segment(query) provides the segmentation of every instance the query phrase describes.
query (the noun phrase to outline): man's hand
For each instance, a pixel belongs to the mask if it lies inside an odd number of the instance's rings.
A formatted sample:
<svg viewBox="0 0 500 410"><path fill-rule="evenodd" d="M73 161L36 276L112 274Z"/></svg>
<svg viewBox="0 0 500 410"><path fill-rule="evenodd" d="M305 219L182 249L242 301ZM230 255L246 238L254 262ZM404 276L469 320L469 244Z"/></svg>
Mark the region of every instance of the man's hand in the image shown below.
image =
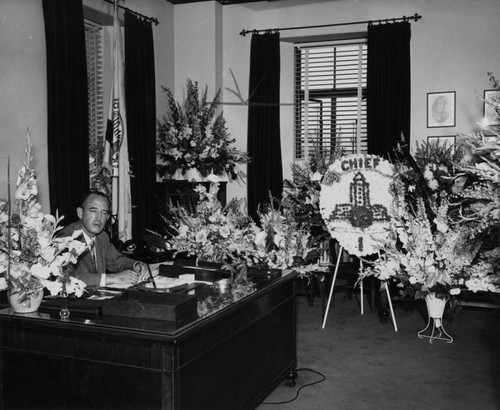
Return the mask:
<svg viewBox="0 0 500 410"><path fill-rule="evenodd" d="M106 286L128 287L132 286L140 282L147 281L150 277L148 267L145 263L137 261L134 265L132 270L127 270L122 272L116 273L106 273Z"/></svg>
<svg viewBox="0 0 500 410"><path fill-rule="evenodd" d="M139 261L135 263L133 268L135 272L139 274L138 281L139 282L144 281L150 279L150 275L148 267L149 266L145 263Z"/></svg>
<svg viewBox="0 0 500 410"><path fill-rule="evenodd" d="M127 287L132 286L138 282L140 275L136 272L132 270L127 270L122 272L116 273L110 273L106 274L106 286L110 286Z"/></svg>

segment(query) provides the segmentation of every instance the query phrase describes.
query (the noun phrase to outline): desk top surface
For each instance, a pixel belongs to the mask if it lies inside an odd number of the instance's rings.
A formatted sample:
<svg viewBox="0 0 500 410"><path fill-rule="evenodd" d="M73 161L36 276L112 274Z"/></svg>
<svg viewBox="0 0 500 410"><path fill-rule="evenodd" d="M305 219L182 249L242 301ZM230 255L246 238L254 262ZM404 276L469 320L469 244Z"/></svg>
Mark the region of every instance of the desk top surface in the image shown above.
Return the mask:
<svg viewBox="0 0 500 410"><path fill-rule="evenodd" d="M46 298L36 313L17 314L9 307L0 310L0 321L13 320L43 321L43 325L54 326L68 326L68 328L84 326L88 329L97 328L101 331L107 329L111 331L142 333L146 335L153 333L174 337L203 322L216 320L243 305L245 301L257 298L265 292L293 279L296 275L289 270L255 271L249 274L249 280L254 286L254 291L240 298L235 296L237 289L231 291L231 287L222 290L220 284L228 282L229 273L218 270L186 268L178 268L173 271L195 274L194 282L169 289L152 289L143 287L135 289L113 289L107 288L91 289L84 298L68 298L69 319L62 321L59 315L62 299L58 298ZM207 312L206 305L212 308L214 312ZM205 307L204 311L199 307Z"/></svg>

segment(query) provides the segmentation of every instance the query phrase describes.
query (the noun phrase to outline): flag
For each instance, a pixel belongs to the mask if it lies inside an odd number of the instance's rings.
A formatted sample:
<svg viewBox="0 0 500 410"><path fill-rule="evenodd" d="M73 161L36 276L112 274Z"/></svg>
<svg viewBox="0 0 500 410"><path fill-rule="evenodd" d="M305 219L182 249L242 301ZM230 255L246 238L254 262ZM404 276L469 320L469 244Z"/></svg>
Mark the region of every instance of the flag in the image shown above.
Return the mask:
<svg viewBox="0 0 500 410"><path fill-rule="evenodd" d="M111 91L109 111L103 162L103 166L110 168L112 177L111 202L111 212L113 219L117 223L118 239L125 241L132 238L132 213L130 179L130 167L129 162L125 104L124 73L124 65L120 27L118 15L118 7L115 0L114 8L113 43L112 51L113 71L113 80Z"/></svg>

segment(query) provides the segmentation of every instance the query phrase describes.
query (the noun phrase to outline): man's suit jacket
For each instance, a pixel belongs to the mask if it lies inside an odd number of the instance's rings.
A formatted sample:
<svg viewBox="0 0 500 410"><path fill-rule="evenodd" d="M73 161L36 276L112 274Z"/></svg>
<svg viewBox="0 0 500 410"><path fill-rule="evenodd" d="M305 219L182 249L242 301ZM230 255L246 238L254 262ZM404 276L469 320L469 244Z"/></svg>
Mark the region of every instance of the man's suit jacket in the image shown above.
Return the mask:
<svg viewBox="0 0 500 410"><path fill-rule="evenodd" d="M79 279L83 280L88 286L99 286L102 273L115 272L120 272L125 270L132 269L136 261L121 254L110 241L109 236L104 231L95 237L95 249L97 260L97 267L94 262L89 250L85 251L78 259L78 263L75 267L75 276ZM71 235L76 230L82 229L80 221L70 224L58 233L58 236L63 237ZM78 239L85 243L83 234Z"/></svg>

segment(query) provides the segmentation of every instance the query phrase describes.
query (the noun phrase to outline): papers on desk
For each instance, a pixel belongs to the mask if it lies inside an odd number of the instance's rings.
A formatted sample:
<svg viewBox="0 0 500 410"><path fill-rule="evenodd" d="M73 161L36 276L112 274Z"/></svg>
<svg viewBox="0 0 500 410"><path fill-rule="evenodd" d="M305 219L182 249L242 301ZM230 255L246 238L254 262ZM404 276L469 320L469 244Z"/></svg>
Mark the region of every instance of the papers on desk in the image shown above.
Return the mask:
<svg viewBox="0 0 500 410"><path fill-rule="evenodd" d="M115 283L115 284L108 286L107 286L104 288L111 289L127 289L133 286L129 283Z"/></svg>
<svg viewBox="0 0 500 410"><path fill-rule="evenodd" d="M181 274L178 278L174 278L161 276L156 276L155 278L156 288L161 289L167 289L181 285L190 284L195 282L195 274ZM146 283L145 287L151 289L155 286L151 283Z"/></svg>
<svg viewBox="0 0 500 410"><path fill-rule="evenodd" d="M117 290L104 289L100 288L102 289L97 289L93 291L92 290L92 295L87 298L89 300L101 300L110 299L121 295L124 292Z"/></svg>

